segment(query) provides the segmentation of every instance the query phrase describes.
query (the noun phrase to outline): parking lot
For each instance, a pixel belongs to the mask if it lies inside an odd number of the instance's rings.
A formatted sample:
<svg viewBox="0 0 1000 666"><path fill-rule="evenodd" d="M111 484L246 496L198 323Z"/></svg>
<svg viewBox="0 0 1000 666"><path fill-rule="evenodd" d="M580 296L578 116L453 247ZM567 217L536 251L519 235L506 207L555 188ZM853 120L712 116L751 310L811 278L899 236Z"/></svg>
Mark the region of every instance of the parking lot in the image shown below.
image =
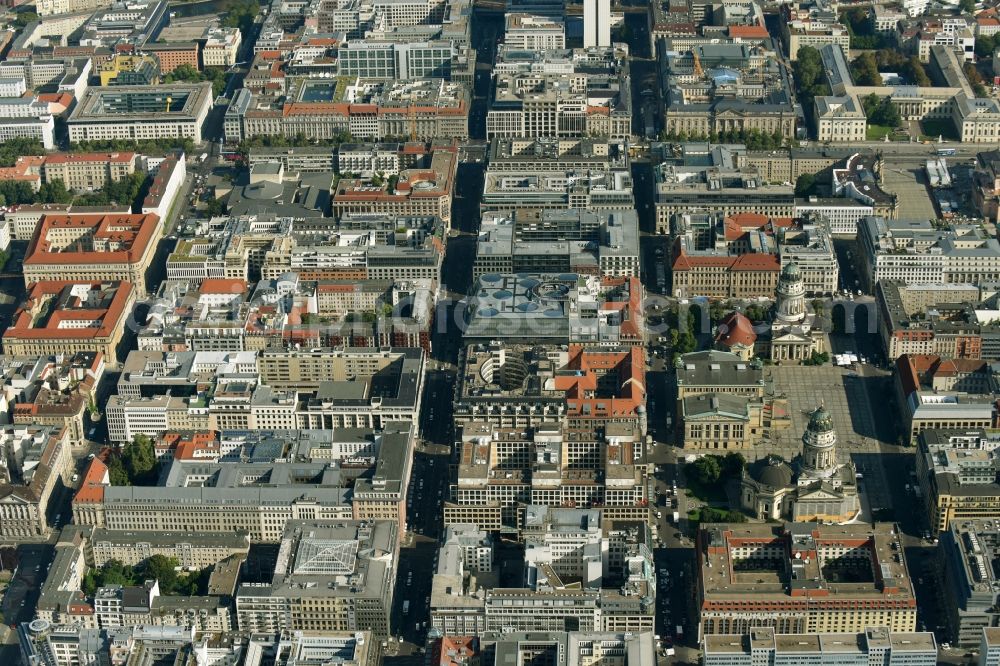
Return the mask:
<svg viewBox="0 0 1000 666"><path fill-rule="evenodd" d="M898 215L898 219L921 220L933 219L937 217L933 203L926 187L926 175L922 166L915 166L908 165L896 167L886 167L882 169L883 189L898 195Z"/></svg>

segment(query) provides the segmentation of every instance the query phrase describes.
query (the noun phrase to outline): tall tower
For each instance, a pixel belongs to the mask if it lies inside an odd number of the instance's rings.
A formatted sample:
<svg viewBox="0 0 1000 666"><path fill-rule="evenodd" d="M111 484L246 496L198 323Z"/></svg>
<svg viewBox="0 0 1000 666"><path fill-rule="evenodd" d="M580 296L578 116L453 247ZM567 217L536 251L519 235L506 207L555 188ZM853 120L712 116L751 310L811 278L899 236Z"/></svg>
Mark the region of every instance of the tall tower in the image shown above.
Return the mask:
<svg viewBox="0 0 1000 666"><path fill-rule="evenodd" d="M803 443L802 460L800 481L809 481L828 478L836 473L838 469L836 454L837 435L833 427L832 417L821 405L812 414L802 439Z"/></svg>
<svg viewBox="0 0 1000 666"><path fill-rule="evenodd" d="M796 262L790 262L783 268L779 277L776 294L777 298L776 319L784 323L794 323L802 321L805 316L805 297L804 282Z"/></svg>
<svg viewBox="0 0 1000 666"><path fill-rule="evenodd" d="M583 17L584 27L584 40L583 44L585 48L611 46L611 31L610 27L611 17L611 0L584 0L584 13Z"/></svg>

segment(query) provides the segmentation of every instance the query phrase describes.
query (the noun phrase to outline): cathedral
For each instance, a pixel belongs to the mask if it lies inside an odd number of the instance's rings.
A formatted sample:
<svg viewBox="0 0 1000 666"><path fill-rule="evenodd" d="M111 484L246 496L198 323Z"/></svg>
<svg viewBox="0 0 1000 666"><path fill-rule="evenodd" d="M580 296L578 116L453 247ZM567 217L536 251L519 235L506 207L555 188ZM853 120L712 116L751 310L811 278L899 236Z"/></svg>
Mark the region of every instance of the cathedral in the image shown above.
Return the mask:
<svg viewBox="0 0 1000 666"><path fill-rule="evenodd" d="M836 449L837 437L830 414L821 406L812 413L802 440L802 454L793 467L777 456L768 456L752 463L744 470L741 482L741 507L759 519L832 522L836 523L849 521L856 516L860 508L854 467L852 463L838 464Z"/></svg>
<svg viewBox="0 0 1000 666"><path fill-rule="evenodd" d="M775 315L771 326L770 339L770 359L775 362L807 360L814 352L821 352L825 349L823 332L814 328L814 315L806 312L804 281L797 263L789 262L781 271L777 285Z"/></svg>

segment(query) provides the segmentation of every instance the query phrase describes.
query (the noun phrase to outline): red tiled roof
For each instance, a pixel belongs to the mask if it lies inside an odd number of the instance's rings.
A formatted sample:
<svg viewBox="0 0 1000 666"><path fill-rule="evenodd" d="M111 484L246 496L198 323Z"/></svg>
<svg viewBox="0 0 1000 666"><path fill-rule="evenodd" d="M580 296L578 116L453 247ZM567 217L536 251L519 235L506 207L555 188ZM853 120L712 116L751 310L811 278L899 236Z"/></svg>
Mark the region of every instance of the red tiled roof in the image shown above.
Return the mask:
<svg viewBox="0 0 1000 666"><path fill-rule="evenodd" d="M135 153L131 152L113 152L109 153L93 152L88 153L59 153L46 156L44 161L47 163L59 164L60 163L88 163L92 162L113 163L125 163L132 162L135 158Z"/></svg>
<svg viewBox="0 0 1000 666"><path fill-rule="evenodd" d="M51 214L43 216L40 225L27 250L24 265L54 264L135 263L145 254L159 223L159 216L155 214L119 214L96 215ZM48 238L49 229L69 227L90 229L93 237L113 240L128 249L108 251L109 252L74 250L52 251Z"/></svg>
<svg viewBox="0 0 1000 666"><path fill-rule="evenodd" d="M103 501L104 495L105 480L108 473L108 467L99 459L95 458L90 463L85 473L79 489L74 497L73 503L81 502L92 503L98 503Z"/></svg>
<svg viewBox="0 0 1000 666"><path fill-rule="evenodd" d="M720 322L719 327L719 331L716 337L716 342L730 348L740 345L743 346L752 346L756 340L757 336L749 319L741 313L737 312L733 312Z"/></svg>
<svg viewBox="0 0 1000 666"><path fill-rule="evenodd" d="M729 37L737 38L760 39L765 39L770 37L766 27L758 25L749 26L736 25L728 27Z"/></svg>
<svg viewBox="0 0 1000 666"><path fill-rule="evenodd" d="M248 289L246 281L241 279L211 278L207 278L202 280L199 290L201 294L235 294L246 293Z"/></svg>
<svg viewBox="0 0 1000 666"><path fill-rule="evenodd" d="M28 296L27 305L17 310L13 318L13 322L3 334L4 344L9 340L46 340L63 339L104 338L110 337L126 316L126 307L132 300L133 286L130 282L114 281L109 283L78 281L42 281L34 284ZM44 327L35 327L32 313L25 308L46 298L57 296L67 287L85 283L94 289L103 289L112 284L116 289L107 308L75 309L70 312L59 310L52 313ZM57 328L60 322L68 319L77 320L89 320L99 322L99 326L83 328Z"/></svg>

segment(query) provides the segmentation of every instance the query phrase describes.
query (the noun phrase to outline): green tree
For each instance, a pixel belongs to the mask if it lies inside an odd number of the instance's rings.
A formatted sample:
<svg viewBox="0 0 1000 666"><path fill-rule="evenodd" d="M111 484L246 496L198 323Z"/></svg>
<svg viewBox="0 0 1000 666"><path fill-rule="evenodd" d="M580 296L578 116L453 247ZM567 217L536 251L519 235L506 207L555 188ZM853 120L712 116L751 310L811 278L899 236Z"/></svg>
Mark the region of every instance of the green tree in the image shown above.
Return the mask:
<svg viewBox="0 0 1000 666"><path fill-rule="evenodd" d="M908 61L904 71L909 79L916 85L920 87L930 87L932 84L930 77L928 76L924 67L917 56L911 56Z"/></svg>
<svg viewBox="0 0 1000 666"><path fill-rule="evenodd" d="M255 18L260 12L260 8L259 3L255 0L234 0L227 5L225 17L222 22L222 26L239 28L245 40L253 25Z"/></svg>
<svg viewBox="0 0 1000 666"><path fill-rule="evenodd" d="M118 454L112 454L109 458L108 463L110 485L114 486L128 486L132 485L129 476L121 459Z"/></svg>
<svg viewBox="0 0 1000 666"><path fill-rule="evenodd" d="M171 594L178 586L178 574L176 570L180 566L180 562L176 558L168 557L161 555L153 555L146 560L142 566L142 578L147 579L155 579L159 581L161 592L165 594Z"/></svg>
<svg viewBox="0 0 1000 666"><path fill-rule="evenodd" d="M959 0L959 7L963 13L970 14L975 11L975 0Z"/></svg>
<svg viewBox="0 0 1000 666"><path fill-rule="evenodd" d="M746 465L746 460L743 455L737 452L729 452L722 460L721 465L721 475L727 478L740 476Z"/></svg>
<svg viewBox="0 0 1000 666"><path fill-rule="evenodd" d="M156 464L155 452L151 438L142 434L137 434L132 441L124 447L122 456L125 467L133 484L147 481Z"/></svg>
<svg viewBox="0 0 1000 666"><path fill-rule="evenodd" d="M38 155L42 155L46 152L41 142L36 139L24 137L6 139L4 142L0 143L0 166L7 167L15 165L17 157Z"/></svg>
<svg viewBox="0 0 1000 666"><path fill-rule="evenodd" d="M706 455L689 464L685 468L685 473L702 486L708 486L716 483L719 479L721 475L721 468L719 460L716 456Z"/></svg>
<svg viewBox="0 0 1000 666"><path fill-rule="evenodd" d="M17 13L12 23L19 28L23 28L29 24L38 21L39 17L36 12L28 11L22 11Z"/></svg>
<svg viewBox="0 0 1000 666"><path fill-rule="evenodd" d="M997 45L996 35L982 35L977 37L975 43L975 55L979 58L986 58L991 57Z"/></svg>
<svg viewBox="0 0 1000 666"><path fill-rule="evenodd" d="M875 55L872 51L866 51L857 57L851 64L851 73L856 84L863 85L881 85L881 80Z"/></svg>
<svg viewBox="0 0 1000 666"><path fill-rule="evenodd" d="M42 203L70 203L73 199L73 195L67 189L64 182L60 179L54 179L43 184L38 193L38 201Z"/></svg>
<svg viewBox="0 0 1000 666"><path fill-rule="evenodd" d="M210 217L214 217L222 215L225 213L225 205L222 199L212 198L206 202L206 214Z"/></svg>
<svg viewBox="0 0 1000 666"><path fill-rule="evenodd" d="M795 191L795 197L807 197L816 193L816 179L813 174L803 173L796 178Z"/></svg>
<svg viewBox="0 0 1000 666"><path fill-rule="evenodd" d="M691 353L697 349L697 341L693 334L689 330L684 330L679 335L676 347L676 351L682 354Z"/></svg>
<svg viewBox="0 0 1000 666"><path fill-rule="evenodd" d="M134 584L135 580L135 573L132 567L124 564L117 560L111 559L100 570L97 579L99 588L100 586L117 585L126 586Z"/></svg>

